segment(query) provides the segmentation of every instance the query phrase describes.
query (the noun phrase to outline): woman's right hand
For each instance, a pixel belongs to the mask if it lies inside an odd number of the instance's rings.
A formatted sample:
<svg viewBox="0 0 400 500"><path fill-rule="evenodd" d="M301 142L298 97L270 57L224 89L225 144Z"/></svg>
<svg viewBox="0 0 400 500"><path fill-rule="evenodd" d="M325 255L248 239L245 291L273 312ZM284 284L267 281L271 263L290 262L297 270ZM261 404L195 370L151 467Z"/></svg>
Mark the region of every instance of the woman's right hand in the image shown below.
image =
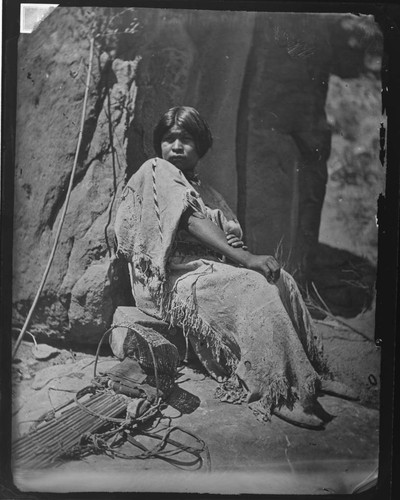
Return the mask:
<svg viewBox="0 0 400 500"><path fill-rule="evenodd" d="M265 255L258 255L250 254L248 260L246 267L249 269L262 273L266 278L269 282L274 283L279 279L280 275L280 266L277 260L273 256Z"/></svg>
<svg viewBox="0 0 400 500"><path fill-rule="evenodd" d="M273 283L279 279L280 273L280 266L274 257L265 255L255 255L249 252L242 247L235 247L230 245L227 240L226 235L222 229L209 219L196 217L189 211L187 216L183 215L181 220L184 228L201 243L212 250L223 255L227 258L238 264L261 273L265 276L267 280Z"/></svg>

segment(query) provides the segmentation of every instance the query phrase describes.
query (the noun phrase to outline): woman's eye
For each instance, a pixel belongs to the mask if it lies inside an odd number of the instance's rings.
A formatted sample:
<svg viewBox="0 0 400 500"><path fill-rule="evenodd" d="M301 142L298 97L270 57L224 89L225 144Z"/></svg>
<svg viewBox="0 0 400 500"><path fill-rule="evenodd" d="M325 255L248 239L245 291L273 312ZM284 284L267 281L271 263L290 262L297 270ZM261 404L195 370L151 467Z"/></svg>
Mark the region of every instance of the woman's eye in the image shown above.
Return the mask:
<svg viewBox="0 0 400 500"><path fill-rule="evenodd" d="M161 142L170 145L177 141L185 145L190 144L190 145L194 143L194 139L191 134L184 130L173 130L171 131L167 131L163 137Z"/></svg>
<svg viewBox="0 0 400 500"><path fill-rule="evenodd" d="M181 137L180 140L185 143L191 143L195 141L193 139L192 136L189 135L185 135Z"/></svg>
<svg viewBox="0 0 400 500"><path fill-rule="evenodd" d="M186 144L187 143L194 142L192 137L190 136L165 136L162 140L162 142L171 143L176 142L174 141L178 140L181 142Z"/></svg>

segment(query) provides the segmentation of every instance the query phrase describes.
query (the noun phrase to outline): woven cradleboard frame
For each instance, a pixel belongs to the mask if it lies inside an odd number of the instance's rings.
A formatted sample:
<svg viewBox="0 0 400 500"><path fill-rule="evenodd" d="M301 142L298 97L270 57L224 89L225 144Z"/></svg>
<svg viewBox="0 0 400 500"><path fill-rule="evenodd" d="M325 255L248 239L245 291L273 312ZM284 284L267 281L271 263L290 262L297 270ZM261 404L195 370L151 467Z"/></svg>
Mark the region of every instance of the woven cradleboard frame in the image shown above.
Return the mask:
<svg viewBox="0 0 400 500"><path fill-rule="evenodd" d="M27 469L36 469L50 466L56 463L64 456L68 456L73 448L78 445L83 435L96 432L107 424L108 419L113 419L118 416L125 413L129 401L128 397L110 392L99 392L94 394L94 390L81 399L81 407L73 403L60 412L49 412L45 419L35 425L32 430L14 442L12 449L14 465L18 468ZM94 413L102 416L95 416Z"/></svg>

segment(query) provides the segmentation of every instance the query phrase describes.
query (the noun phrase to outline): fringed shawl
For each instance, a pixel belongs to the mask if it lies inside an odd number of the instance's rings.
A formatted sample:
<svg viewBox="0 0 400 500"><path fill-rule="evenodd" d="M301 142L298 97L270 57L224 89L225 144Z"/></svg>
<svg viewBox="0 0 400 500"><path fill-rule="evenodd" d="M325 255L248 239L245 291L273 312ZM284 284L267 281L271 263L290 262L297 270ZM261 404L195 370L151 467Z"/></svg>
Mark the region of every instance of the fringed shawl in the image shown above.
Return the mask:
<svg viewBox="0 0 400 500"><path fill-rule="evenodd" d="M272 409L283 404L291 406L297 398L306 406L315 396L319 378L315 368L322 367L322 351L318 342L318 336L299 291L292 277L283 271L277 284L271 284L257 272L201 257L188 257L186 272L167 268L167 262L172 253L181 215L189 206L203 213L223 228L227 220L218 209L211 210L181 172L170 163L157 158L146 162L130 180L123 193L123 198L117 214L115 229L118 242L118 253L126 258L140 273L144 291L148 292L159 309L160 317L171 324L181 327L207 371L216 378L222 374L232 375L242 381L253 399L260 399L267 419Z"/></svg>
<svg viewBox="0 0 400 500"><path fill-rule="evenodd" d="M117 254L132 262L134 266L139 267L151 282L150 286L154 289L166 280L167 261L172 249L181 216L186 209L190 206L199 211L203 211L204 207L198 194L187 180L182 172L169 162L159 158L155 158L145 162L141 167L130 179L122 194L122 200L116 215L115 230L118 245Z"/></svg>

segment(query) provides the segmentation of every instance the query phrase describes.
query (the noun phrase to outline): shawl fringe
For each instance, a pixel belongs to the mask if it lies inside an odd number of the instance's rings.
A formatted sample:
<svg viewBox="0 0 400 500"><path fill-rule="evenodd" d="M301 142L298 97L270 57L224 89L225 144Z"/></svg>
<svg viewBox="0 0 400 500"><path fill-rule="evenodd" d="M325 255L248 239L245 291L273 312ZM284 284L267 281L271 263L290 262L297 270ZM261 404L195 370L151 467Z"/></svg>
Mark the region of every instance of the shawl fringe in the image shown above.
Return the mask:
<svg viewBox="0 0 400 500"><path fill-rule="evenodd" d="M233 371L236 367L239 360L234 355L230 349L223 343L218 332L214 329L199 315L196 300L195 286L193 286L189 297L184 301L178 298L177 293L173 290L166 290L166 280L161 276L159 268L153 265L150 258L142 255L132 263L143 271L142 278L149 290L153 299L159 308L159 313L162 320L168 323L170 327L178 327L182 328L184 336L188 339L190 336L194 336L205 341L207 348L211 349L212 354L219 363L221 360Z"/></svg>
<svg viewBox="0 0 400 500"><path fill-rule="evenodd" d="M168 322L171 327L176 326L182 328L184 336L187 338L194 336L205 341L206 345L211 351L214 358L220 363L221 359L230 369L235 370L238 361L229 348L227 348L220 338L218 332L214 329L199 315L195 297L193 291L185 302L178 298L176 292L172 291L169 293L165 293L160 302L160 310L161 316L164 321Z"/></svg>
<svg viewBox="0 0 400 500"><path fill-rule="evenodd" d="M250 404L250 408L257 413L261 413L262 420L270 421L273 409L278 408L282 406L293 407L296 398L291 390L286 376L282 375L276 375L268 379L268 384L264 387L263 396L259 403L259 405L254 406ZM261 407L257 408L257 406Z"/></svg>

